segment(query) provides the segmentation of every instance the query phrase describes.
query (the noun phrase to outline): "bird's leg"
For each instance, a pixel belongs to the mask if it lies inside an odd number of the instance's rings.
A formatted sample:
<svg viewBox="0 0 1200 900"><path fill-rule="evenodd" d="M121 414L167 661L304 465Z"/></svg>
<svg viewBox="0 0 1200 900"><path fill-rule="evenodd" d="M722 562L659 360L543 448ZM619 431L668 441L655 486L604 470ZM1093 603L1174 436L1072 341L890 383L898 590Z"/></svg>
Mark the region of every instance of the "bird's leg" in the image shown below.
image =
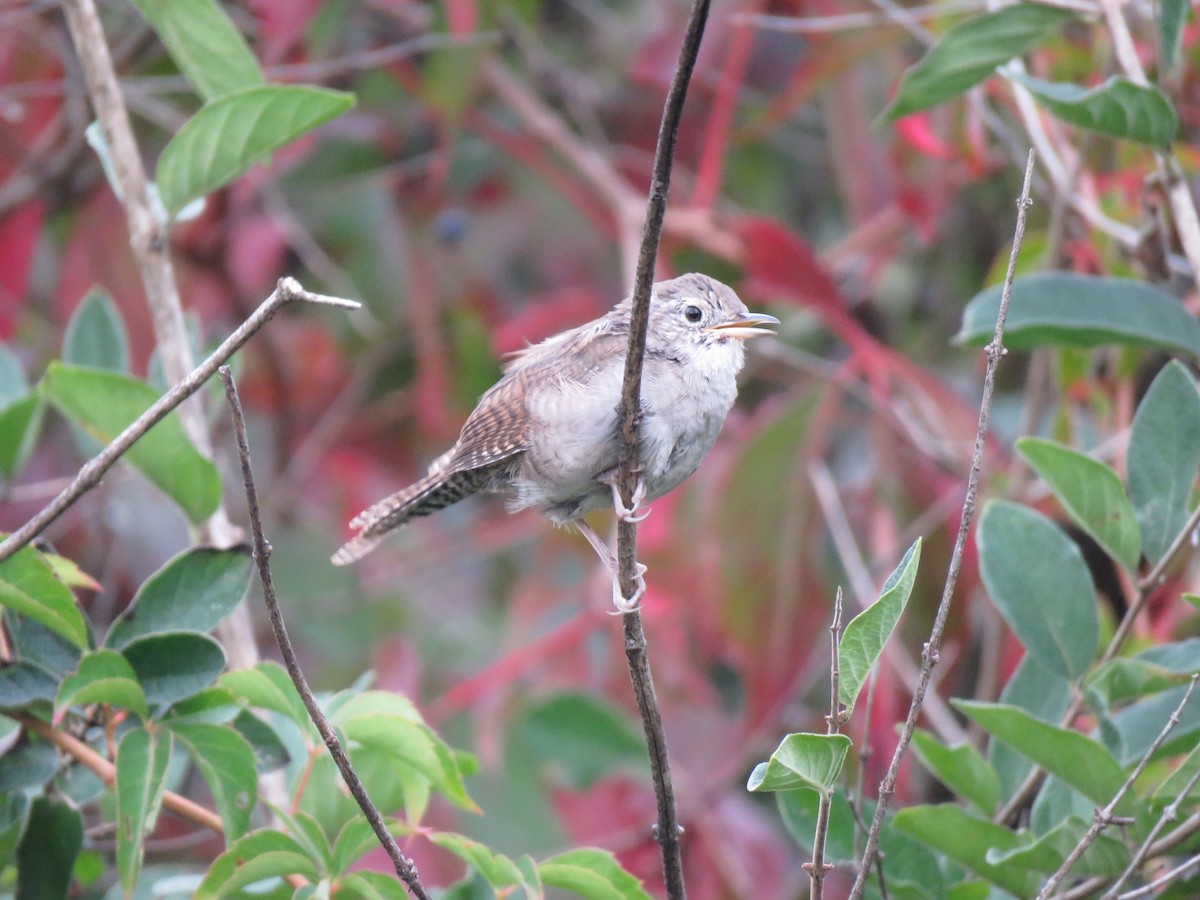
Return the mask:
<svg viewBox="0 0 1200 900"><path fill-rule="evenodd" d="M633 596L629 598L624 597L620 584L618 560L601 537L581 518L573 523L595 551L611 576L613 592L613 603L617 611L622 614L635 611L646 589L644 574L647 570L645 565L637 562L635 579L636 585Z"/></svg>
<svg viewBox="0 0 1200 900"><path fill-rule="evenodd" d="M629 508L624 505L617 482L618 470L613 469L604 473L596 479L600 482L606 484L611 488L614 509L617 516L622 521L633 524L641 522L649 516L651 509L647 508L641 515L637 515L646 494L646 487L644 478L639 472Z"/></svg>

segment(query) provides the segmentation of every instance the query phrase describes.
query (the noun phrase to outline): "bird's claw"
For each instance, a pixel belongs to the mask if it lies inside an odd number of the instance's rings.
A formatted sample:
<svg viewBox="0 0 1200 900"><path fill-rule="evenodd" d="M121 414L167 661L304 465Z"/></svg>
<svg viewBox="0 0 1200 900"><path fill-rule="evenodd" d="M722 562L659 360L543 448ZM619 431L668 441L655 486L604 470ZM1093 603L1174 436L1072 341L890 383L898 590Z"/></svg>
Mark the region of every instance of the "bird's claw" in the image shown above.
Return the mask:
<svg viewBox="0 0 1200 900"><path fill-rule="evenodd" d="M610 483L614 508L617 518L626 523L635 524L645 520L650 515L651 509L647 508L639 516L638 513L646 494L645 480L639 477L632 496L630 506L626 507L621 497L620 492L615 480Z"/></svg>
<svg viewBox="0 0 1200 900"><path fill-rule="evenodd" d="M636 563L635 589L632 597L627 598L623 595L618 574L613 573L613 602L615 609L611 615L623 615L637 611L640 607L640 601L646 590L646 582L644 576L648 568L643 564Z"/></svg>

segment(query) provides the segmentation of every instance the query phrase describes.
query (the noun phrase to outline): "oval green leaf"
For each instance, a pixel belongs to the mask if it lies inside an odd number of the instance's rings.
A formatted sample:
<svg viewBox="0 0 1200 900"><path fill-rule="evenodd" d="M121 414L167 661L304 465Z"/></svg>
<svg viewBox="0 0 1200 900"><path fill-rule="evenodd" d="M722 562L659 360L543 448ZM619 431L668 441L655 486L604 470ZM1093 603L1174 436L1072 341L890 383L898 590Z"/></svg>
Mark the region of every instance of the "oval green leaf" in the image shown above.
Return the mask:
<svg viewBox="0 0 1200 900"><path fill-rule="evenodd" d="M1100 807L1106 806L1123 786L1126 776L1116 759L1099 743L1086 735L1041 721L1019 708L1002 704L952 699L951 703L990 734L1071 787ZM1126 815L1135 802L1131 795L1127 795L1117 809L1119 814Z"/></svg>
<svg viewBox="0 0 1200 900"><path fill-rule="evenodd" d="M498 893L507 888L519 887L527 888L521 871L513 860L503 854L494 851L482 843L452 832L435 832L427 835L433 843L460 858Z"/></svg>
<svg viewBox="0 0 1200 900"><path fill-rule="evenodd" d="M824 796L829 796L837 784L851 741L846 735L832 734L795 733L786 736L767 762L757 765L748 779L747 790L762 792L807 788L815 790Z"/></svg>
<svg viewBox="0 0 1200 900"><path fill-rule="evenodd" d="M266 86L251 88L223 96L201 108L177 133L163 150L157 169L157 179L163 202L169 214L175 214L190 202L227 184L256 162L300 136L352 108L355 97L347 93L306 86Z"/></svg>
<svg viewBox="0 0 1200 900"><path fill-rule="evenodd" d="M257 61L239 31L220 6L213 0L134 0L135 4L157 33L178 67L205 101L211 101L227 94L263 84L264 78Z"/></svg>
<svg viewBox="0 0 1200 900"><path fill-rule="evenodd" d="M136 673L148 703L165 706L197 693L215 682L225 665L225 655L221 645L207 635L193 632L175 632L145 636L130 642L121 651Z"/></svg>
<svg viewBox="0 0 1200 900"><path fill-rule="evenodd" d="M933 848L998 887L1018 897L1032 897L1036 892L1038 880L1034 874L1016 866L998 866L988 861L988 851L1009 852L1022 846L1022 840L1010 829L982 818L953 804L908 807L897 812L892 821L893 828L911 836Z"/></svg>
<svg viewBox="0 0 1200 900"><path fill-rule="evenodd" d="M964 744L952 748L944 746L931 734L918 728L913 735L913 748L922 764L955 794L971 802L983 813L990 816L999 806L1001 796L999 779L996 771L971 744Z"/></svg>
<svg viewBox="0 0 1200 900"><path fill-rule="evenodd" d="M537 871L544 885L569 891L588 900L651 900L651 895L643 888L639 879L623 869L613 854L594 848L585 848L566 852L550 858L537 865Z"/></svg>
<svg viewBox="0 0 1200 900"><path fill-rule="evenodd" d="M249 828L251 814L257 801L257 775L255 754L249 743L232 727L203 723L177 723L167 722L166 726L185 748L208 785L218 812L221 817L227 846L242 837Z"/></svg>
<svg viewBox="0 0 1200 900"><path fill-rule="evenodd" d="M1143 552L1152 563L1158 562L1184 527L1189 516L1189 501L1200 467L1200 394L1191 375L1179 361L1171 361L1159 372L1139 406L1133 421L1127 452L1130 497L1142 532Z"/></svg>
<svg viewBox="0 0 1200 900"><path fill-rule="evenodd" d="M1026 507L1003 501L991 501L982 513L977 537L982 578L990 598L1026 648L1048 669L1071 680L1085 672L1095 656L1099 640L1099 626L1094 585L1079 548L1048 518Z"/></svg>
<svg viewBox="0 0 1200 900"><path fill-rule="evenodd" d="M147 634L171 631L210 631L236 607L247 590L252 564L249 548L242 546L232 549L192 548L174 557L143 583L132 604L114 622L105 640L108 646L119 649L133 639Z"/></svg>
<svg viewBox="0 0 1200 900"><path fill-rule="evenodd" d="M159 393L142 381L118 373L51 362L41 384L42 394L65 416L104 444L108 444L158 399ZM175 413L171 413L157 424L129 449L124 458L177 503L192 522L200 522L216 510L221 496L220 476L214 464L201 455L187 437Z"/></svg>
<svg viewBox="0 0 1200 900"><path fill-rule="evenodd" d="M576 790L585 790L616 767L633 765L644 771L646 752L640 732L623 713L613 706L583 694L562 693L535 702L515 725L511 733L514 751L538 765L553 765L556 772L561 772L569 786Z"/></svg>
<svg viewBox="0 0 1200 900"><path fill-rule="evenodd" d="M1161 347L1200 357L1200 324L1186 312L1176 297L1148 284L1130 279L1093 277L1063 272L1048 272L1015 279L1003 339L1009 349L1031 349L1044 346L1071 346L1089 348L1111 344ZM998 284L977 294L967 305L957 341L981 347L993 338L1002 289Z"/></svg>
<svg viewBox="0 0 1200 900"><path fill-rule="evenodd" d="M987 860L997 865L1012 865L1047 874L1054 873L1087 832L1090 823L1072 815L1032 843L1011 851L988 851ZM1112 877L1121 873L1132 858L1129 849L1114 835L1101 833L1094 838L1084 853L1071 868L1071 877Z"/></svg>
<svg viewBox="0 0 1200 900"><path fill-rule="evenodd" d="M70 364L125 373L129 371L128 341L124 324L110 295L101 288L93 288L84 297L72 315L64 335L62 360Z"/></svg>
<svg viewBox="0 0 1200 900"><path fill-rule="evenodd" d="M58 900L67 898L73 866L82 846L83 836L83 824L80 812L58 798L43 796L33 799L24 833L16 852L17 873L16 896L19 900Z"/></svg>
<svg viewBox="0 0 1200 900"><path fill-rule="evenodd" d="M315 866L301 845L294 839L279 831L264 829L245 835L214 860L195 894L196 900L216 900L237 894L241 888L274 876L283 877L294 874L314 883L319 879Z"/></svg>
<svg viewBox="0 0 1200 900"><path fill-rule="evenodd" d="M128 731L122 738L117 752L115 790L117 805L117 857L121 883L129 896L137 883L144 853L144 837L153 830L161 804L171 747L170 736L138 728Z"/></svg>
<svg viewBox="0 0 1200 900"><path fill-rule="evenodd" d="M1170 101L1155 87L1137 85L1123 77L1113 76L1100 85L1090 89L1070 83L1053 83L1020 73L1006 72L1007 77L1024 86L1040 104L1061 120L1082 128L1112 137L1126 139L1166 149L1174 140L1178 131L1178 117Z"/></svg>
<svg viewBox="0 0 1200 900"><path fill-rule="evenodd" d="M32 393L0 409L0 474L11 480L23 467L35 448L43 419L44 406L38 394Z"/></svg>
<svg viewBox="0 0 1200 900"><path fill-rule="evenodd" d="M906 552L899 564L886 581L876 602L853 618L844 630L839 647L840 679L839 695L847 717L851 713L860 692L900 617L911 594L920 561L922 539L918 539Z"/></svg>
<svg viewBox="0 0 1200 900"><path fill-rule="evenodd" d="M1095 540L1110 555L1132 572L1136 570L1141 554L1141 537L1136 515L1118 475L1105 464L1055 442L1036 438L1021 438L1016 443L1016 449L1052 490L1074 522Z"/></svg>
<svg viewBox="0 0 1200 900"><path fill-rule="evenodd" d="M307 733L316 736L316 732L303 701L286 671L277 663L267 660L250 669L239 669L225 673L221 678L220 685L236 697L255 707L281 713Z"/></svg>
<svg viewBox="0 0 1200 900"><path fill-rule="evenodd" d="M994 12L985 13L955 25L913 66L905 74L896 95L882 115L883 121L888 122L955 97L987 78L997 67L1024 53L1073 17L1070 12L1034 3L1019 3Z"/></svg>
<svg viewBox="0 0 1200 900"><path fill-rule="evenodd" d="M25 547L0 564L0 606L11 609L43 625L81 649L90 649L90 635L87 624L72 594L40 553L31 547Z"/></svg>
<svg viewBox="0 0 1200 900"><path fill-rule="evenodd" d="M93 703L104 703L131 710L144 719L148 717L147 701L132 667L123 655L112 650L102 649L87 654L82 657L76 670L65 678L60 685L55 703L56 711L59 715L70 706Z"/></svg>

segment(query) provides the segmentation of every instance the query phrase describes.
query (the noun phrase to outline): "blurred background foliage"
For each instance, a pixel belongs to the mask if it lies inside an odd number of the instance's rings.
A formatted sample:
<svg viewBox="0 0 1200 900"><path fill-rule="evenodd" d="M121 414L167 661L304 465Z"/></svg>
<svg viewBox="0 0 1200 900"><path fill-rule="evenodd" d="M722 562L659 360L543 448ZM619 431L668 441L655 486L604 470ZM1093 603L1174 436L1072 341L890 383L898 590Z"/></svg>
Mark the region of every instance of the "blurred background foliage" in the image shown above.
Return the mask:
<svg viewBox="0 0 1200 900"><path fill-rule="evenodd" d="M362 300L359 314L290 310L261 332L237 358L281 600L313 686L339 690L369 670L374 686L410 696L442 736L481 758L471 789L482 817L435 802L427 819L509 853L539 853L585 843L608 847L651 886L660 879L658 849L646 830L655 809L606 578L578 536L477 498L405 528L354 570L328 565L353 513L417 477L447 445L508 352L601 314L627 293L659 117L686 15L679 0L247 0L224 4L273 82L305 81L354 92L357 107L253 169L170 233L178 277L198 348L217 343L288 273L311 289ZM884 125L879 118L901 75L934 36L983 3L945 2L902 16L888 2L717 2L686 106L659 275L700 270L733 284L749 306L781 317L781 337L753 344L738 403L711 458L640 527L640 556L649 566L646 623L687 836L685 864L693 897L793 897L808 880L773 803L744 793L746 774L789 731L825 729L829 604L841 584L852 608L870 601L909 543L925 535L924 563L902 632L848 733L873 749L860 776L875 785L888 759L948 561L977 416L979 353L953 343L967 299L997 279L1007 254L1030 121L997 78L952 102ZM154 340L118 203L82 133L92 116L57 5L24 1L0 7L0 333L33 381L62 353L66 325L92 287L104 287L124 321L131 372L155 378ZM1022 266L1161 277L1153 154L1145 147L1041 122L1072 165L1072 188L1119 228L1097 227L1072 211L1071 196L1040 174ZM1128 426L1142 354L1106 352L1006 360L985 493L1022 490L1011 439L1049 425L1102 440ZM149 574L190 542L183 514L130 469L117 469L46 535L106 589L82 595L93 621L111 621ZM199 103L133 4L104 3L105 25L144 156L151 161ZM937 675L938 695L995 699L1021 652L984 597L970 548ZM0 525L11 530L35 512L82 462L80 440L52 414L22 472L7 487ZM1108 34L1084 14L1029 56L1032 71L1092 84L1112 68ZM1171 87L1185 132L1177 152L1195 170L1199 40L1191 22ZM213 390L208 403L232 517L243 522L226 415ZM1150 610L1145 638L1194 634L1194 619L1174 605ZM452 857L418 846L424 878L445 884L461 871ZM903 803L938 793L910 762L899 785ZM965 728L936 697L927 720L944 741ZM1139 41L1153 33L1141 3L1130 12Z"/></svg>

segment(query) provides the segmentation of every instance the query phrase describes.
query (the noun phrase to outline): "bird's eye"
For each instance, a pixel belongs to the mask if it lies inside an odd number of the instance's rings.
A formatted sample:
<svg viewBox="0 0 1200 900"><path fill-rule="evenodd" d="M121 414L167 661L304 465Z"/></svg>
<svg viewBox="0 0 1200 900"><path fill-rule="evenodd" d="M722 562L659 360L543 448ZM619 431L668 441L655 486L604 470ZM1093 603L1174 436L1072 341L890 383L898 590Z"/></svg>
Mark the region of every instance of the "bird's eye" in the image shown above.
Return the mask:
<svg viewBox="0 0 1200 900"><path fill-rule="evenodd" d="M687 320L694 323L699 322L702 318L703 314L701 309L698 306L690 305L685 308L684 313Z"/></svg>

